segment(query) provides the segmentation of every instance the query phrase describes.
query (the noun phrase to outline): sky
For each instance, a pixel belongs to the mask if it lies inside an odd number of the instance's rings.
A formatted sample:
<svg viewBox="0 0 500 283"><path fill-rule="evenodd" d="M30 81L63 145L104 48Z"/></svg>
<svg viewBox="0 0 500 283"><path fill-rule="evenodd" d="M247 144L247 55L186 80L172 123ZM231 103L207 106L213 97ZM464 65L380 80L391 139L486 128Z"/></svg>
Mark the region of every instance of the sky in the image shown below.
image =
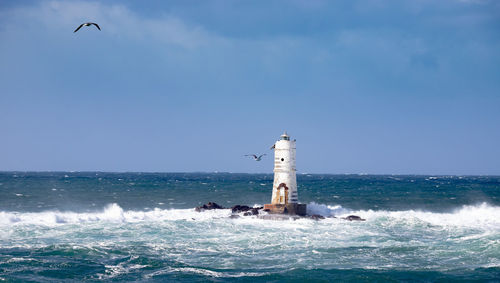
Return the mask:
<svg viewBox="0 0 500 283"><path fill-rule="evenodd" d="M1 0L0 5L0 171L67 171L224 172L273 173L273 160L271 147L285 129L297 143L297 173L380 174L500 175L500 1L490 0L393 0L295 1L21 1ZM97 22L101 28L85 27L74 34L74 29L83 22ZM267 153L260 163L242 155Z"/></svg>

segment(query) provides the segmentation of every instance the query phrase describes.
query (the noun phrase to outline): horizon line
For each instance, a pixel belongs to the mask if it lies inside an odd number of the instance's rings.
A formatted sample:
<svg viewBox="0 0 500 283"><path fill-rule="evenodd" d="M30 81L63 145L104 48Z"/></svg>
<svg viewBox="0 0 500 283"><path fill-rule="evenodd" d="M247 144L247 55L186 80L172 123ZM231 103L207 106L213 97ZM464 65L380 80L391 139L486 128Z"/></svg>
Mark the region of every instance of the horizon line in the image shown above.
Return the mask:
<svg viewBox="0 0 500 283"><path fill-rule="evenodd" d="M165 171L105 171L81 170L83 171L73 170L66 171L58 170L0 170L0 174L3 173L96 173L119 174L236 174L259 175L273 175L273 172L264 173L262 172L239 172L217 171L173 171L169 172ZM406 173L332 173L298 173L295 175L346 175L369 176L427 176L450 177L450 176L457 177L500 177L500 175L490 174L428 174Z"/></svg>

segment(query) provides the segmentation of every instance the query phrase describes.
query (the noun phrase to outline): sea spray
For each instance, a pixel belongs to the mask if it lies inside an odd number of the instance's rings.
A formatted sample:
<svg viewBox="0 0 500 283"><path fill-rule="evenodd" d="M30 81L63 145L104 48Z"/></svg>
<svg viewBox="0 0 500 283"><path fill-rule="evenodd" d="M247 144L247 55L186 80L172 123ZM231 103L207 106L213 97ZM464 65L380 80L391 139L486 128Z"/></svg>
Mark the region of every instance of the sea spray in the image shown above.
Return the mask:
<svg viewBox="0 0 500 283"><path fill-rule="evenodd" d="M21 225L25 224L36 225L54 225L99 222L131 223L138 222L155 222L185 220L209 221L215 219L229 218L232 214L231 209L206 210L200 213L193 209L164 209L156 208L144 211L124 210L116 203L112 203L97 211L93 212L54 211L34 212L12 212L0 211L0 226ZM327 217L335 216L342 217L352 214L359 215L371 221L402 222L409 224L413 222L420 222L435 226L445 226L468 227L482 229L494 230L500 227L500 207L483 203L475 205L465 205L448 213L409 210L405 211L367 210L354 210L337 205L318 204L313 202L308 204L308 215L318 214Z"/></svg>

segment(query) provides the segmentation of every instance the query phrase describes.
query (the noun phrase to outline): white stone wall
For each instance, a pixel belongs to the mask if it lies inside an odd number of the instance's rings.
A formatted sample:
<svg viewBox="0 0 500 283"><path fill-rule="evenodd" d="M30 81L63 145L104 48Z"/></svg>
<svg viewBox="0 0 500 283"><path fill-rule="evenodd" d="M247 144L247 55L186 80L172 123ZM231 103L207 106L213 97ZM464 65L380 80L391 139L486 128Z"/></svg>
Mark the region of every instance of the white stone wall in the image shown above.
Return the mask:
<svg viewBox="0 0 500 283"><path fill-rule="evenodd" d="M277 195L277 188L281 183L285 183L288 188L288 203L298 203L298 199L296 179L295 157L295 153L296 149L295 141L281 139L275 143L274 174L273 191L271 203L275 204L280 203L284 204L284 197L282 201L275 201L280 198ZM283 195L285 189L280 189L280 194Z"/></svg>

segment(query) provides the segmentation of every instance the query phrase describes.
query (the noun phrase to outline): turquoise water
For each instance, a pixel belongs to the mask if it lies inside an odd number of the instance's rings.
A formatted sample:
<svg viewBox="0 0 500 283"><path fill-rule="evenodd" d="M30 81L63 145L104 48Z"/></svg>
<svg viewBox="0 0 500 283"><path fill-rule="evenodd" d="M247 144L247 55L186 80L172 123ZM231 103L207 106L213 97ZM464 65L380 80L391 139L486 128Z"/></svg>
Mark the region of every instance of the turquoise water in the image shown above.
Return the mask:
<svg viewBox="0 0 500 283"><path fill-rule="evenodd" d="M442 176L298 175L299 199L308 205L308 213L339 217L317 221L306 219L279 221L259 219L255 216L230 219L230 209L196 212L193 208L211 200L228 207L238 204L261 205L271 200L272 174L133 173L65 172L47 173L2 172L0 176L0 280L15 281L98 281L102 280L163 281L297 281L312 280L366 282L407 281L481 281L500 282L500 177ZM365 218L366 222L349 222L339 218L353 213Z"/></svg>

